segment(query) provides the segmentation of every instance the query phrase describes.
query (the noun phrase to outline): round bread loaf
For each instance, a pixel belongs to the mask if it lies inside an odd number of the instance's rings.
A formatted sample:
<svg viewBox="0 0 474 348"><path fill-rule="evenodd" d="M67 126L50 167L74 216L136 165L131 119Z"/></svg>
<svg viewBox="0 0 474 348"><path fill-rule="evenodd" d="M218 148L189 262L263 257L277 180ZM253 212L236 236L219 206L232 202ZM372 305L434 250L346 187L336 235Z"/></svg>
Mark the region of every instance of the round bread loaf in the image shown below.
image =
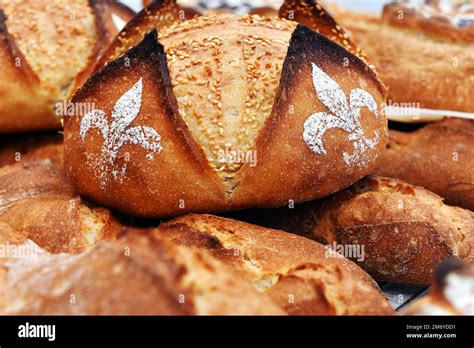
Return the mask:
<svg viewBox="0 0 474 348"><path fill-rule="evenodd" d="M124 30L135 34L128 39L123 36L111 47L111 61L95 74L74 96L73 103L91 103L96 108L80 117L68 118L65 127L65 169L83 194L100 203L134 215L153 217L171 216L188 212L217 212L247 207L280 206L291 200L301 202L323 196L346 187L366 174L373 168L383 151L386 139L386 120L382 111L385 95L385 89L369 66L361 59L330 39L305 26L285 19L267 18L254 15L210 14L162 27L147 34L144 39L115 60L116 55L135 41L142 22L144 28L149 28L151 12L144 12L134 19L135 31L129 25ZM341 32L337 39L343 44L347 41Z"/></svg>

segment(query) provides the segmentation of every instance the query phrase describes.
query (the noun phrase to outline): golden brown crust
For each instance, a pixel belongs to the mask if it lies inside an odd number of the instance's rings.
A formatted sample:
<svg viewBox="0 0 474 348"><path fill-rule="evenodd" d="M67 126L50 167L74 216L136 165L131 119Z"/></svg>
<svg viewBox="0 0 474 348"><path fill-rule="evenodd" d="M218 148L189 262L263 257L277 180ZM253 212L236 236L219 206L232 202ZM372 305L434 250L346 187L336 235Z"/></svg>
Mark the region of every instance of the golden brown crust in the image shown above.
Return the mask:
<svg viewBox="0 0 474 348"><path fill-rule="evenodd" d="M378 281L389 281L413 283L429 283L437 266L450 255L455 255L468 262L474 262L474 213L460 208L445 205L440 197L422 188L411 185L395 179L374 176L365 178L346 190L342 191L322 200L304 204L293 209L283 208L239 217L271 227L287 230L330 245L354 245L364 247L364 256L356 255L353 259Z"/></svg>
<svg viewBox="0 0 474 348"><path fill-rule="evenodd" d="M15 131L19 129L28 130L54 129L59 127L59 121L50 108L50 100L44 98L39 91L40 82L38 76L34 74L23 55L16 46L13 39L8 32L5 23L5 17L4 12L0 9L0 61L2 80L0 87L0 128L1 133ZM35 105L30 104L31 100L35 100ZM10 116L15 112L15 117Z"/></svg>
<svg viewBox="0 0 474 348"><path fill-rule="evenodd" d="M57 255L40 257L35 264L26 266L19 262L12 264L8 270L9 281L6 293L7 305L6 314L56 314L119 315L153 314L166 315L215 315L236 314L259 315L263 314L278 315L285 314L264 294L259 294L246 282L241 280L231 271L204 252L178 247L157 238L132 233L116 242L100 244L89 252L78 255Z"/></svg>
<svg viewBox="0 0 474 348"><path fill-rule="evenodd" d="M474 211L474 121L448 118L440 122L433 123L413 132L407 133L391 130L388 144L381 163L375 172L380 175L397 178L408 182L412 184L421 186L445 198L448 204L457 205Z"/></svg>
<svg viewBox="0 0 474 348"><path fill-rule="evenodd" d="M325 248L321 245L295 235L210 215L197 215L191 214L162 224L154 231L154 235L166 238L180 245L206 250L219 260L228 265L246 279L252 282L255 288L266 293L278 304L290 314L299 315L332 315L391 314L392 310L380 292L374 281L355 264L344 258L327 256Z"/></svg>
<svg viewBox="0 0 474 348"><path fill-rule="evenodd" d="M29 133L25 135L3 135L0 140L0 167L22 161L40 161L48 159L51 163L59 168L63 168L63 136L59 133L39 133L33 134Z"/></svg>
<svg viewBox="0 0 474 348"><path fill-rule="evenodd" d="M254 206L276 206L284 204L290 199L299 202L323 196L347 186L360 178L373 168L385 146L386 120L380 108L384 101L385 91L372 71L359 59L329 39L299 24L293 34L283 68L273 110L265 120L251 149L258 153L258 165L244 163L232 178L223 180L207 161L204 151L179 113L163 48L157 41L156 31L149 33L142 42L95 74L73 98L75 102L92 102L103 112L108 123L115 102L138 81L143 81L142 106L134 124L153 128L162 138L162 151L151 160L146 159L144 149L134 144L123 145L123 151L131 160L127 162L127 174L120 180L114 180L112 175L104 170L107 184L98 179L97 172L91 168L91 158L99 156L104 139L99 130L91 129L95 136L80 137L80 118L68 118L65 129L66 170L78 186L81 193L100 203L136 215L155 217L183 214L187 212L214 212ZM312 61L338 82L346 99L356 89L362 88L373 96L377 115L364 106L360 107L362 134L378 140L360 154L358 145L348 139L350 133L339 129L329 130L324 139L327 155L318 154L309 148L303 134L305 121L316 111L325 111L329 108L317 97L311 76ZM361 157L349 164L342 153ZM345 179L327 180L337 176ZM120 158L117 165L124 165ZM349 66L342 67L346 60ZM285 188L276 191L274 187Z"/></svg>
<svg viewBox="0 0 474 348"><path fill-rule="evenodd" d="M91 207L84 203L77 194L75 188L68 182L60 171L48 161L40 162L20 163L0 168L0 221L6 223L45 249L51 252L67 252L74 253L89 249L102 240L108 240L115 239L120 230L120 225L107 209Z"/></svg>
<svg viewBox="0 0 474 348"><path fill-rule="evenodd" d="M389 102L396 106L405 106L474 112L474 76L472 72L474 68L474 62L472 55L474 40L467 42L462 42L454 40L448 36L458 36L455 28L437 29L437 23L433 18L423 19L423 26L411 17L408 12L403 12L405 20L393 19L389 23L372 15L360 14L348 11L334 11L337 19L361 48L365 50L369 59L376 67L382 81L389 86ZM472 33L474 29L472 25L468 30ZM448 37L442 35L447 31Z"/></svg>

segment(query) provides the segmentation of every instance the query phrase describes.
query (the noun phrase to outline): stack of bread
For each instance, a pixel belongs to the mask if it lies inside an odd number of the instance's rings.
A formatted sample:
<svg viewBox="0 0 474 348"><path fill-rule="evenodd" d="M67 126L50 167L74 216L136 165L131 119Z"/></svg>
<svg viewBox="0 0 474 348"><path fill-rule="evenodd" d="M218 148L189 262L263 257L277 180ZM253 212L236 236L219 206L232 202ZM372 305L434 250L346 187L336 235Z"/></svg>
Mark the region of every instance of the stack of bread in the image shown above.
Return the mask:
<svg viewBox="0 0 474 348"><path fill-rule="evenodd" d="M51 6L37 5L33 12L24 2L4 0L0 13L1 52L8 79L0 100L0 314L22 314L311 315L391 315L395 313L376 282L430 284L440 263L453 256L458 270L474 261L474 220L473 169L471 122L451 119L408 133L388 130L384 107L389 92L371 59L320 4L312 0L285 0L276 17L270 10L245 15L217 12L199 13L172 0L155 0L132 18L129 10L110 1L75 2L53 1ZM55 118L54 108L63 98L73 111ZM52 19L74 13L71 26L62 27ZM61 51L63 42L76 46L80 54L72 56ZM456 313L469 313L473 306L468 304L455 307ZM31 15L31 27L20 27L17 21ZM117 18L127 22L119 33L115 25ZM457 151L457 161L449 164L451 151ZM343 246L353 246L355 253L348 255ZM44 41L29 35L37 32L45 36ZM14 60L20 56L23 63L15 69Z"/></svg>

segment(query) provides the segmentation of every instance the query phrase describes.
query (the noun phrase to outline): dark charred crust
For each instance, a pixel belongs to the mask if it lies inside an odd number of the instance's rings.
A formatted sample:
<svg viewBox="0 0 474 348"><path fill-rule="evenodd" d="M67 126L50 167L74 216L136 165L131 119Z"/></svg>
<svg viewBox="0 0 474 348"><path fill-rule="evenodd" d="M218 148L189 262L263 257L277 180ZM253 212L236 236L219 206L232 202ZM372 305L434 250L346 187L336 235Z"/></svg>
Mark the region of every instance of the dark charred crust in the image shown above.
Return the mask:
<svg viewBox="0 0 474 348"><path fill-rule="evenodd" d="M279 11L279 16L287 19L294 20L305 25L314 30L326 36L337 43L361 58L366 60L365 54L353 43L343 29L335 20L317 1L311 0L286 0L281 7Z"/></svg>
<svg viewBox="0 0 474 348"><path fill-rule="evenodd" d="M357 46L349 37L345 31L325 9L315 0L285 0L279 11L279 17L296 21L324 35L341 46L367 64L366 70L371 70L373 77L377 82L381 89L383 95L386 95L386 88L378 78L374 67L369 64L367 57L364 51Z"/></svg>
<svg viewBox="0 0 474 348"><path fill-rule="evenodd" d="M79 89L72 99L72 102L83 100L90 94L90 90L98 85L105 84L105 81L111 79L122 76L126 76L133 67L142 64L147 65L147 68L154 73L153 80L158 87L157 90L160 95L157 99L161 101L164 115L172 122L177 135L195 163L204 169L209 170L211 168L206 158L204 151L193 138L188 127L179 114L178 103L173 91L169 69L167 63L167 58L163 47L158 41L157 29L153 29L135 46L124 55L109 63L87 80L83 87Z"/></svg>
<svg viewBox="0 0 474 348"><path fill-rule="evenodd" d="M158 42L156 29L150 32L151 33L146 34L143 40L127 52L127 54L122 56L106 65L106 66L89 78L83 86L76 93L71 100L74 101L81 100L87 96L91 88L109 78L120 75L126 64L132 66L137 65L143 62L150 64L152 66L158 63L158 70L161 67L160 60L165 60L165 67L166 65L166 55L163 46Z"/></svg>
<svg viewBox="0 0 474 348"><path fill-rule="evenodd" d="M285 70L292 70L300 68L295 65L299 63L301 57L312 57L317 62L321 62L324 64L333 64L338 62L342 65L345 61L351 69L355 69L361 74L371 79L376 85L381 95L385 96L386 92L385 88L379 80L376 74L363 60L325 36L312 30L303 24L299 24L296 28L292 35L282 71L282 78L280 84L284 86L291 85L291 74Z"/></svg>
<svg viewBox="0 0 474 348"><path fill-rule="evenodd" d="M279 10L279 17L299 22L324 35L337 42L341 45L349 49L349 39L344 31L337 23L334 19L317 1L311 0L285 0ZM351 41L350 43L352 48L356 47ZM346 44L343 43L345 39Z"/></svg>
<svg viewBox="0 0 474 348"><path fill-rule="evenodd" d="M309 60L324 66L337 64L338 61L342 65L346 58L349 60L349 65L350 69L358 71L359 73L372 79L381 94L385 97L385 89L378 79L375 73L360 59L336 43L325 36L313 30L302 24L298 24L292 35L286 56L283 65L278 89L275 98L272 111L270 115L266 120L256 139L256 143L262 142L263 147L271 137L272 133L282 117L286 114L285 109L294 88L296 89L301 71L310 69L303 64Z"/></svg>
<svg viewBox="0 0 474 348"><path fill-rule="evenodd" d="M144 34L155 28L159 29L163 26L175 21L179 20L179 11L182 9L177 5L175 0L160 0L153 2L144 9L135 15L124 27L113 41L98 63L97 66L98 69L102 67L110 61L125 53L128 50L142 40ZM165 16L169 17L165 21Z"/></svg>

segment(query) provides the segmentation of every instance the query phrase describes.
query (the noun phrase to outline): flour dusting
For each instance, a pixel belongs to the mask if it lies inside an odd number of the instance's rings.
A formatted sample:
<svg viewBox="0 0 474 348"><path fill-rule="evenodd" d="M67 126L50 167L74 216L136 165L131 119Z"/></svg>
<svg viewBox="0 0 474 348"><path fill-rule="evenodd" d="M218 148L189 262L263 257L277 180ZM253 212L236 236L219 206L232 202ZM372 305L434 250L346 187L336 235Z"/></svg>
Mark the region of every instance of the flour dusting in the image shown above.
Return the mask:
<svg viewBox="0 0 474 348"><path fill-rule="evenodd" d="M354 150L352 154L344 152L343 155L344 160L347 165L355 164L362 167L366 167L368 160L366 155L367 151L374 148L378 143L380 139L379 133L376 130L372 139L368 139L365 135L360 122L360 109L365 106L378 117L377 105L373 97L367 91L360 89L355 89L351 91L348 104L346 96L338 84L321 69L316 64L312 63L312 77L313 83L317 96L321 101L332 113L322 112L311 115L304 123L303 139L312 152L321 155L326 155L326 151L323 143L323 137L326 131L333 128L339 128L349 133L347 137L349 141L353 142Z"/></svg>
<svg viewBox="0 0 474 348"><path fill-rule="evenodd" d="M130 127L130 125L135 119L140 111L142 96L142 77L131 89L124 93L117 101L112 112L112 122L109 124L104 111L96 109L85 115L81 122L80 131L80 135L83 141L90 129L96 128L100 131L104 139L100 156L86 152L87 159L100 183L102 188L106 187L111 173L115 180L122 180L126 173L128 158L127 156L119 156L119 151L123 145L128 144L138 145L147 151L146 158L149 160L153 160L155 154L159 154L162 149L160 136L153 128L146 126L140 126ZM116 164L120 158L121 165Z"/></svg>

